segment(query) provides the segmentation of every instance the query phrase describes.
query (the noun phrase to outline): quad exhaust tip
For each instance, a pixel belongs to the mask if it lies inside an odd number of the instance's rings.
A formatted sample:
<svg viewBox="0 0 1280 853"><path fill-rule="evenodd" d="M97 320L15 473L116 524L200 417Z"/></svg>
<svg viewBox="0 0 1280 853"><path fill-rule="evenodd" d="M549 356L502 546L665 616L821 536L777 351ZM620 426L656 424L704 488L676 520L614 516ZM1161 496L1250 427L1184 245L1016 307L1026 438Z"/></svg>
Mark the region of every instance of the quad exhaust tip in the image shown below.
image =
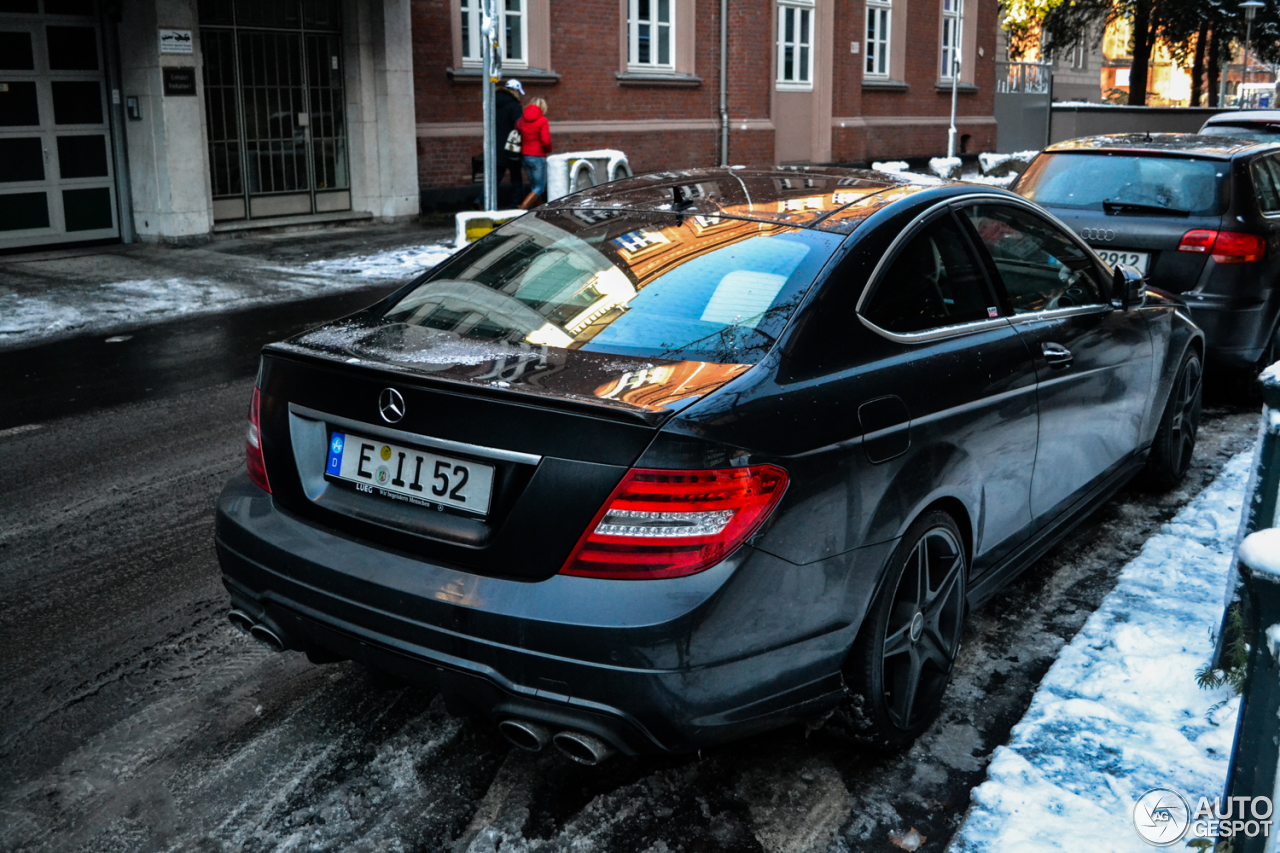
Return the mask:
<svg viewBox="0 0 1280 853"><path fill-rule="evenodd" d="M273 651L282 653L289 647L276 630L264 623L255 621L249 614L237 609L232 609L228 615L228 619L233 625Z"/></svg>
<svg viewBox="0 0 1280 853"><path fill-rule="evenodd" d="M515 747L532 752L540 752L552 741L551 731L544 725L530 721L515 719L502 720L498 725L500 733Z"/></svg>
<svg viewBox="0 0 1280 853"><path fill-rule="evenodd" d="M614 748L597 737L585 733L570 731L563 731L554 735L553 740L554 745L566 756L576 762L591 766L597 765L609 758L615 752Z"/></svg>
<svg viewBox="0 0 1280 853"><path fill-rule="evenodd" d="M229 621L237 628L247 634L250 634L255 623L253 619L246 613L240 610L234 609L228 613Z"/></svg>
<svg viewBox="0 0 1280 853"><path fill-rule="evenodd" d="M256 640L274 652L282 652L286 649L286 645L279 635L263 624L259 623L254 625L250 630L250 635Z"/></svg>

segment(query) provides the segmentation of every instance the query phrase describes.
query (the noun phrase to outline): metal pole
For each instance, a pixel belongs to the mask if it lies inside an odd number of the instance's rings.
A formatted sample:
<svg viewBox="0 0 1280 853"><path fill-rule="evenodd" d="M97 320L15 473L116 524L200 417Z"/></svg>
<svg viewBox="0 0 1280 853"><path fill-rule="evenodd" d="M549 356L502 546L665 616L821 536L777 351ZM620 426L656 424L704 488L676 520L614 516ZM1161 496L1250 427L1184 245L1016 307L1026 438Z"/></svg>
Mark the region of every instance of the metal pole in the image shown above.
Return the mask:
<svg viewBox="0 0 1280 853"><path fill-rule="evenodd" d="M953 44L952 83L950 124L948 134L948 144L947 157L952 159L955 155L955 145L957 132L956 123L957 94L958 82L961 64L961 53L963 41L963 0L958 0L957 13L957 25Z"/></svg>
<svg viewBox="0 0 1280 853"><path fill-rule="evenodd" d="M1240 92L1238 99L1238 105L1239 109L1245 109L1244 86L1247 82L1247 76L1250 58L1252 14L1247 14L1246 37L1242 68L1242 76Z"/></svg>
<svg viewBox="0 0 1280 853"><path fill-rule="evenodd" d="M497 210L497 180L495 156L496 142L495 106L494 99L496 74L500 73L497 62L498 24L495 14L495 0L482 0L482 53L483 75L482 84L483 114L484 210Z"/></svg>
<svg viewBox="0 0 1280 853"><path fill-rule="evenodd" d="M1218 104L1220 108L1225 108L1225 97L1227 82L1227 74L1230 63L1232 46L1229 42L1224 52L1225 56L1220 65L1219 74L1220 74L1219 95Z"/></svg>
<svg viewBox="0 0 1280 853"><path fill-rule="evenodd" d="M727 107L727 62L728 0L721 0L720 5L719 108L721 127L721 166L727 168L729 164L729 119Z"/></svg>

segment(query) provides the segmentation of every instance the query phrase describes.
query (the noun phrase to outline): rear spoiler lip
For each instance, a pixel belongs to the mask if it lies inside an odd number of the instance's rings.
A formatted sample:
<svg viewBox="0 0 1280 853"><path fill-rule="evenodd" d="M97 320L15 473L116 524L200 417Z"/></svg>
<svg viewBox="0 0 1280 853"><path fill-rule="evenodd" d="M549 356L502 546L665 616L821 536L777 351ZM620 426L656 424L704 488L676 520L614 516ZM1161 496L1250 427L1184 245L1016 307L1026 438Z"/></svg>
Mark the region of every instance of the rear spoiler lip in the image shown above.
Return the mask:
<svg viewBox="0 0 1280 853"><path fill-rule="evenodd" d="M647 411L607 401L574 400L556 396L511 388L507 389L451 380L420 371L387 363L363 360L356 364L348 363L344 358L295 344L275 343L264 346L261 355L330 367L351 368L400 380L408 380L420 387L513 403L571 412L658 429L680 410L696 402L700 398L689 398L676 407L661 411Z"/></svg>

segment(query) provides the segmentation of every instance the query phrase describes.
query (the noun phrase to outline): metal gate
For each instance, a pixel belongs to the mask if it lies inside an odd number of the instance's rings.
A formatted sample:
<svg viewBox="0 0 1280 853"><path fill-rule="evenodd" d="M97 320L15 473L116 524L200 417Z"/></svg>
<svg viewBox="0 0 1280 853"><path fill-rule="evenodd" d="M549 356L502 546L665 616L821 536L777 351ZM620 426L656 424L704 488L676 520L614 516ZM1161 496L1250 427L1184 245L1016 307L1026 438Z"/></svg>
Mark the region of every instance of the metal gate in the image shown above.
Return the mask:
<svg viewBox="0 0 1280 853"><path fill-rule="evenodd" d="M338 0L200 0L200 13L210 165L215 221L350 210L350 200L342 71L342 43Z"/></svg>
<svg viewBox="0 0 1280 853"><path fill-rule="evenodd" d="M1048 144L1052 82L1051 66L1043 63L996 61L996 90L994 96L994 114L997 121L997 152L1004 153L1041 149Z"/></svg>
<svg viewBox="0 0 1280 853"><path fill-rule="evenodd" d="M0 248L118 237L119 229L105 83L105 55L94 0L9 0L0 6Z"/></svg>

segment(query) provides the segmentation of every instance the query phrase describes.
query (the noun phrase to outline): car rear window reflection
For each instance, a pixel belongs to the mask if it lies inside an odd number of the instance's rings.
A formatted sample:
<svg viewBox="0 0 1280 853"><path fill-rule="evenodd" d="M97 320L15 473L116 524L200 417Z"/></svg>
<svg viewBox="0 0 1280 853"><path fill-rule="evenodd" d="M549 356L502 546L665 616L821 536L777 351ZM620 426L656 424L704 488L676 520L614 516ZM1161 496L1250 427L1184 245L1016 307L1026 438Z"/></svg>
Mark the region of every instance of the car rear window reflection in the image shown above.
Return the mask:
<svg viewBox="0 0 1280 853"><path fill-rule="evenodd" d="M443 265L388 310L386 319L447 331L467 338L516 342L669 359L688 359L729 364L755 363L768 351L840 240L839 236L777 224L718 217L603 211L539 211L504 226Z"/></svg>
<svg viewBox="0 0 1280 853"><path fill-rule="evenodd" d="M1120 154L1090 154L1062 153L1039 155L1017 183L1017 192L1023 196L1047 207L1104 210L1104 203L1169 209L1183 214L1218 215L1225 211L1228 163L1216 160Z"/></svg>

